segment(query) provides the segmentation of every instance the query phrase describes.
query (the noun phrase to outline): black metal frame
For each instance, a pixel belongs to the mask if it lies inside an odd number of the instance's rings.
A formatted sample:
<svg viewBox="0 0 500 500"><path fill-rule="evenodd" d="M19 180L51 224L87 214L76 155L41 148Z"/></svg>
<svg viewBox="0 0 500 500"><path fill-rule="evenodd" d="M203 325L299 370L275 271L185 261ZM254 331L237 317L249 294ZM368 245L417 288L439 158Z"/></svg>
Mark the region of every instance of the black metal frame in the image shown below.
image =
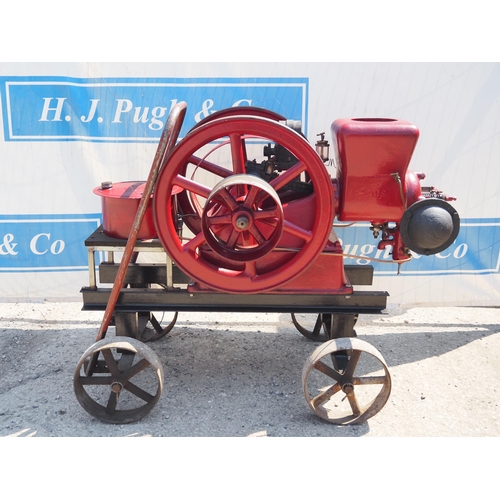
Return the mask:
<svg viewBox="0 0 500 500"><path fill-rule="evenodd" d="M124 285L115 307L115 314L122 314L167 311L184 312L189 311L212 312L296 313L330 314L341 315L375 314L382 313L387 304L388 293L384 291L355 291L351 294L324 294L284 293L234 294L211 292L190 293L185 287L191 280L175 266L166 255L167 264L130 264L127 270ZM113 252L122 250L127 240L120 240L106 236L101 226L85 240L89 255L90 286L81 288L83 299L83 310L105 310L112 288L98 286L95 277L95 251ZM373 266L345 266L346 273L352 285L371 285L373 277ZM119 265L110 260L99 265L99 284L113 284ZM164 252L159 240L137 241L134 251L155 251ZM355 335L350 321L339 322L339 331L334 332L334 338ZM127 324L119 319L117 324Z"/></svg>

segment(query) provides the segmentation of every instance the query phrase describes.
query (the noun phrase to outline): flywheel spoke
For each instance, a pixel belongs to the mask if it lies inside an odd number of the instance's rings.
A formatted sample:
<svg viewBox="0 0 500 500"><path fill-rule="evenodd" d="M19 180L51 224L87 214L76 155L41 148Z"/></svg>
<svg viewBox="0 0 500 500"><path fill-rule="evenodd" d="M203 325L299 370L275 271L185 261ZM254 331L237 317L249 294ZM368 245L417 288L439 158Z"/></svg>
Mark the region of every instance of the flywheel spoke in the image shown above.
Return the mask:
<svg viewBox="0 0 500 500"><path fill-rule="evenodd" d="M179 174L175 179L174 184L181 187L187 191L200 196L207 199L211 192L210 188L202 184L187 178Z"/></svg>
<svg viewBox="0 0 500 500"><path fill-rule="evenodd" d="M237 243L239 237L241 233L233 229L229 238L225 246L226 247L231 249L234 250Z"/></svg>
<svg viewBox="0 0 500 500"><path fill-rule="evenodd" d="M185 252L190 252L195 253L199 246L200 246L206 241L204 236L203 233L199 233L182 246L182 251Z"/></svg>
<svg viewBox="0 0 500 500"><path fill-rule="evenodd" d="M241 135L236 133L237 134L230 134L231 154L232 158L233 172L236 174L242 174L246 173L245 162L246 154L244 145L244 141Z"/></svg>
<svg viewBox="0 0 500 500"><path fill-rule="evenodd" d="M311 241L313 235L311 231L302 228L294 224L289 221L285 220L283 230L288 233L298 237L302 239L307 242Z"/></svg>
<svg viewBox="0 0 500 500"><path fill-rule="evenodd" d="M239 234L241 234L241 245L243 248L255 245L255 240L249 231L245 231Z"/></svg>
<svg viewBox="0 0 500 500"><path fill-rule="evenodd" d="M280 212L278 208L274 208L276 209L271 209L261 210L255 211L253 214L254 219L260 221L265 222L266 219L275 219L279 217L280 216Z"/></svg>
<svg viewBox="0 0 500 500"><path fill-rule="evenodd" d="M301 173L305 171L307 167L305 163L301 161L299 162L271 181L270 183L274 190L278 191L280 189L300 175Z"/></svg>
<svg viewBox="0 0 500 500"><path fill-rule="evenodd" d="M220 215L216 215L208 217L207 218L207 222L208 222L210 226L219 225L226 225L230 224L232 219L232 216L229 212L228 214Z"/></svg>
<svg viewBox="0 0 500 500"><path fill-rule="evenodd" d="M263 191L256 186L251 186L243 204L243 207L250 209L251 209L255 202L258 194L262 192ZM264 199L268 197L267 193L263 192L267 195L264 198ZM261 199L260 198L259 203L263 200Z"/></svg>
<svg viewBox="0 0 500 500"><path fill-rule="evenodd" d="M254 225L249 228L249 231L253 237L254 237L258 244L263 244L266 240L266 239L262 233L261 234L260 230Z"/></svg>
<svg viewBox="0 0 500 500"><path fill-rule="evenodd" d="M228 169L208 161L204 159L199 158L193 155L189 159L189 163L190 163L206 171L219 176L223 178L226 178L234 174L234 172Z"/></svg>
<svg viewBox="0 0 500 500"><path fill-rule="evenodd" d="M235 199L234 198L228 190L224 189L218 191L218 196L220 196L229 208L231 210L236 210L239 206Z"/></svg>
<svg viewBox="0 0 500 500"><path fill-rule="evenodd" d="M245 273L252 281L257 276L257 272L256 263L255 261L248 261L250 262L245 262Z"/></svg>

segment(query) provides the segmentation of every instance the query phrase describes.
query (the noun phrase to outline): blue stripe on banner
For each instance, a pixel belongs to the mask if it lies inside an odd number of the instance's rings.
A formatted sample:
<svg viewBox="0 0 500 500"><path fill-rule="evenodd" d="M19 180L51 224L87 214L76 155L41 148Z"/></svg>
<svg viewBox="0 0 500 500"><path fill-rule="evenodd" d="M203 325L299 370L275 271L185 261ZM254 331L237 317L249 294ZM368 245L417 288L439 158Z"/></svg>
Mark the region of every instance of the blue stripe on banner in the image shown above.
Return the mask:
<svg viewBox="0 0 500 500"><path fill-rule="evenodd" d="M88 253L83 241L101 224L101 214L89 214L85 215L0 215L0 272L55 271L71 271L88 269Z"/></svg>
<svg viewBox="0 0 500 500"><path fill-rule="evenodd" d="M88 265L87 250L83 242L101 223L101 214L80 215L0 215L0 272L85 270ZM445 251L433 256L415 256L412 261L403 265L400 272L406 275L492 274L500 273L500 219L466 219L461 221L461 229L456 241ZM373 265L377 275L391 275L397 273L397 266L371 261L366 257L380 259L391 263L391 246L384 250L377 250L378 240L374 240L368 224L359 224L346 228L335 228L337 234L344 244L344 253L356 255L356 258L345 257L345 264Z"/></svg>
<svg viewBox="0 0 500 500"><path fill-rule="evenodd" d="M500 266L500 219L463 219L461 223L460 232L455 242L446 250L438 254L430 256L421 256L414 254L411 261L402 265L400 274L409 275L489 274L498 273ZM348 228L334 228L344 247L344 253L360 256L359 258L345 258L345 264L373 265L375 274L382 275L388 275L397 274L397 265L392 265L371 261L362 257L368 257L391 262L391 256L392 246L382 250L377 249L378 240L374 240L368 224L359 223Z"/></svg>
<svg viewBox="0 0 500 500"><path fill-rule="evenodd" d="M198 79L86 79L27 77L0 77L5 141L65 141L74 140L112 142L157 142L171 108L179 101L187 101L188 109L180 135L180 139L200 120L218 110L238 106L255 106L274 111L291 120L302 120L302 131L307 135L307 114L308 78Z"/></svg>

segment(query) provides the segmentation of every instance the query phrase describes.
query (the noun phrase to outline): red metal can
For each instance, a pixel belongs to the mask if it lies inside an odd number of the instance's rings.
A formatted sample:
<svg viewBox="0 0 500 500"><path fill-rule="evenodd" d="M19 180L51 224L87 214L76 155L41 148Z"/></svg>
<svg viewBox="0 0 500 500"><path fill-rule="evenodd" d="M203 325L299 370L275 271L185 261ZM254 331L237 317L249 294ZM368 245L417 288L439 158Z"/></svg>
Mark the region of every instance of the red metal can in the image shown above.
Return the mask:
<svg viewBox="0 0 500 500"><path fill-rule="evenodd" d="M129 181L117 183L104 182L92 191L102 198L102 209L103 227L104 233L108 236L121 239L128 239L132 225L144 191L145 181ZM149 200L147 207L138 235L138 239L152 239L157 237L156 229L153 220L151 200Z"/></svg>

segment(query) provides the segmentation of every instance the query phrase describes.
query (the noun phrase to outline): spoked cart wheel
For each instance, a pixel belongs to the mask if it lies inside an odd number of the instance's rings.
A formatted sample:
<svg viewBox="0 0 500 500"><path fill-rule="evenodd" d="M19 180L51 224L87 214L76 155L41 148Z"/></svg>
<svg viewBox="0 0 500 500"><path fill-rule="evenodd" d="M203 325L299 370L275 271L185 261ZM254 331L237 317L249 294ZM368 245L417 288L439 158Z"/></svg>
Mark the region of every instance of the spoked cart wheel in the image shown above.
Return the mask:
<svg viewBox="0 0 500 500"><path fill-rule="evenodd" d="M166 335L172 330L176 323L178 316L178 312L174 312L172 318L166 326L162 326L160 323L152 313L146 313L149 323L153 328L148 327L144 327L138 338L143 342L151 342L156 341L162 338Z"/></svg>
<svg viewBox="0 0 500 500"><path fill-rule="evenodd" d="M149 312L144 313L139 313L139 316L144 315L143 323L146 323L142 326L139 322L138 336L136 337L143 342L153 342L161 339L171 332L177 322L178 312L174 312L172 318L166 326L162 326L153 313ZM145 325L152 325L152 329L148 326Z"/></svg>
<svg viewBox="0 0 500 500"><path fill-rule="evenodd" d="M152 312L146 311L131 312L115 311L111 324L116 328L116 336L122 338L134 338L143 342L151 342L159 340L169 333L175 326L178 316L178 312L163 313L159 322ZM169 324L162 325L164 321Z"/></svg>
<svg viewBox="0 0 500 500"><path fill-rule="evenodd" d="M358 318L358 314L332 314L328 313L312 314L295 314L291 314L293 324L302 335L311 340L317 342L325 342L334 338L345 337L355 337L357 333L353 330Z"/></svg>
<svg viewBox="0 0 500 500"><path fill-rule="evenodd" d="M360 424L372 417L381 410L388 400L391 390L391 380L388 368L382 356L373 346L357 338L341 338L326 342L318 347L308 358L303 368L302 377L303 389L306 401L315 414L327 421L334 424ZM340 353L347 353L348 360L344 370L335 369L335 356Z"/></svg>
<svg viewBox="0 0 500 500"><path fill-rule="evenodd" d="M103 339L90 346L82 356L75 370L73 384L76 397L83 408L91 415L107 423L120 424L130 423L139 420L149 413L156 404L161 396L163 385L163 371L160 360L152 350L142 342L132 338L128 338L121 340Z"/></svg>

